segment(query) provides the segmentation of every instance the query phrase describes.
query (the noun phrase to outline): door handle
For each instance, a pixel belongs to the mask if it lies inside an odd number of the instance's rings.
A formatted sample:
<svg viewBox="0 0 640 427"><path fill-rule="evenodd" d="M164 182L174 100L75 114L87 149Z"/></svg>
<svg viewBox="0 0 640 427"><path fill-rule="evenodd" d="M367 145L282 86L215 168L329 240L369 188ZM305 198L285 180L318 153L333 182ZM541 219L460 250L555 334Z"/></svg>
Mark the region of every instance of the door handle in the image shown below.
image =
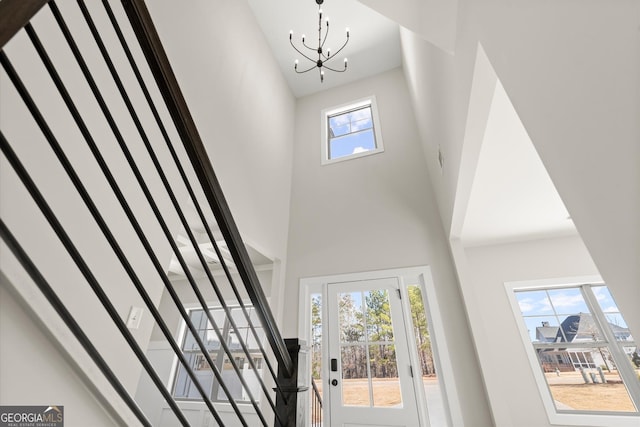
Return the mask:
<svg viewBox="0 0 640 427"><path fill-rule="evenodd" d="M331 385L336 386L338 385L338 381L337 379L333 379L331 382Z"/></svg>

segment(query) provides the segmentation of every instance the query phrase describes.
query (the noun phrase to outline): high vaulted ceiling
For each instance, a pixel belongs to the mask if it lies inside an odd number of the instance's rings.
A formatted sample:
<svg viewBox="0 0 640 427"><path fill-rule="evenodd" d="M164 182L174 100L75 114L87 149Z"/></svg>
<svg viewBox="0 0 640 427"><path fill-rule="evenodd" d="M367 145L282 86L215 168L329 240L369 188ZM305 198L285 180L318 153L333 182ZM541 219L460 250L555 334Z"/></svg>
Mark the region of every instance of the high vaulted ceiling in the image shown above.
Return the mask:
<svg viewBox="0 0 640 427"><path fill-rule="evenodd" d="M473 246L569 235L575 235L577 232L567 210L502 85L498 81L494 95L477 166L463 228L461 238L467 246Z"/></svg>
<svg viewBox="0 0 640 427"><path fill-rule="evenodd" d="M446 52L453 53L455 49L457 26L457 0L325 0L321 7L324 17L330 18L331 30L326 46L336 50L344 42L346 26L350 29L350 42L335 60L336 68L341 68L343 57L349 57L349 67L346 73L326 72L324 83L320 83L319 73L315 69L305 74L296 74L293 66L295 58L300 60L299 69L307 69L313 65L294 51L289 42L289 30L293 31L295 44L300 48L301 35L306 34L307 45L317 46L318 6L315 0L247 0L294 95L299 97L368 77L402 65L399 25ZM462 237L468 246L570 234L576 234L575 227L503 87L498 83L492 106L463 229Z"/></svg>

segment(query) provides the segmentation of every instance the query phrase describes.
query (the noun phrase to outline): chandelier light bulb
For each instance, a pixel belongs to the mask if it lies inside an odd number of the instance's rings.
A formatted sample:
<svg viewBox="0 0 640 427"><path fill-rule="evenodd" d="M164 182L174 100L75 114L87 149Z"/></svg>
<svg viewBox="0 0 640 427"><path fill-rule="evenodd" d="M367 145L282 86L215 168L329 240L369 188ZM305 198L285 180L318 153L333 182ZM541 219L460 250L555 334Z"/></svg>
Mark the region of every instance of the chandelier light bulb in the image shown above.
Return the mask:
<svg viewBox="0 0 640 427"><path fill-rule="evenodd" d="M296 73L302 74L318 68L321 82L324 82L325 69L335 72L341 73L347 71L347 59L344 57L344 64L342 69L336 68L331 63L338 54L345 48L349 41L349 28L346 28L346 39L340 47L332 55L331 48L325 47L325 43L328 39L329 31L329 17L324 18L326 25L323 29L323 10L319 7L323 4L323 0L316 0L318 7L318 43L317 47L306 44L306 34L301 34L302 47L298 48L293 41L293 30L290 31L289 37L290 43L296 52L304 57L309 62L305 68L298 70L299 61L296 59L294 63L294 69Z"/></svg>

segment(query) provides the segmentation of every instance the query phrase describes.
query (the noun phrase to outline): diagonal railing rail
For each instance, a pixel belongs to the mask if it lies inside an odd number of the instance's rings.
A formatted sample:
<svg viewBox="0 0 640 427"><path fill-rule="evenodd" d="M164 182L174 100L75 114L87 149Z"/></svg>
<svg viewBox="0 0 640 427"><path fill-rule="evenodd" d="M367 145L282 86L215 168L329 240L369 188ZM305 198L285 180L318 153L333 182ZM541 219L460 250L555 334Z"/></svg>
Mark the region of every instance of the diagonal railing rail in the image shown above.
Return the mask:
<svg viewBox="0 0 640 427"><path fill-rule="evenodd" d="M314 379L312 377L311 382L312 387L311 404L311 422L313 426L321 426L323 417L323 405L321 393L318 388Z"/></svg>
<svg viewBox="0 0 640 427"><path fill-rule="evenodd" d="M38 59L96 164L96 173L104 178L186 327L188 338L192 339L241 425L249 425L244 411L227 384L220 364L213 360L209 339L194 323L145 230L148 224L141 222L132 205L140 201L127 199L118 167L111 165L97 140L98 136L89 123L93 117L100 116L106 123L110 134L111 150L119 150L128 165L132 179L137 185L172 253L179 264L224 354L261 425L269 425L261 401L271 409L276 425L286 425L291 417L276 406L264 379L258 376L259 389L252 388L235 357L239 350L231 348L219 322L210 311L202 284L196 279L175 240L173 231L148 182L148 169L140 167L132 150L132 140L120 118L123 109L127 113L167 199L194 249L207 283L223 310L252 372L259 371L248 341L257 346L274 383L278 401L287 404L288 391L284 392L279 385L279 378L292 378L296 370L288 349L277 327L261 285L212 167L200 136L186 104L145 4L142 0L122 0L122 6L136 40L128 40L110 2L103 0L102 6L128 65L128 72L133 74L156 126L151 131L139 115L139 105L134 105L130 88L123 81L121 64L117 64L84 0L77 0L77 8L93 40L94 54L101 58L124 107L114 113L106 97L111 94L93 74L67 20L55 1L31 0L2 0L0 5L0 62L15 91L70 181L71 187L78 195L170 347L184 372L218 425L225 425L209 386L198 375L194 360L188 359L146 287L141 275L127 257L125 248L98 207L99 194L91 194L56 131L47 118L28 84L18 72L5 48L16 34L24 31ZM105 289L108 285L101 282L86 261L56 212L5 134L0 132L0 147L7 162L33 199L37 207L159 391L181 425L190 425L181 407L123 321ZM88 336L3 220L0 224L0 235L17 260L48 299L113 387L143 425L152 425L146 416L91 342ZM49 29L40 30L32 18L48 5L49 16L56 25L97 107L89 111L82 109L72 95L75 82L64 78L64 70L72 64L61 65L41 40ZM216 254L235 299L229 300L210 270L205 256L193 231L194 226L203 229ZM172 160L173 174L168 173L149 134L158 132L165 144L164 156ZM240 307L252 336L242 339L238 322L231 309L231 305ZM233 260L233 266L228 266L210 223L212 217ZM153 80L145 81L140 62L132 52L131 42L138 44ZM158 89L172 123L166 123L150 91L150 85ZM262 342L259 329L263 331L277 362L277 373ZM197 214L197 225L185 215L184 198ZM189 162L182 161L171 131L177 134ZM252 309L257 313L260 323L254 326L251 316ZM243 300L242 291L248 295L252 306L251 311ZM197 189L189 178L190 172L197 177ZM177 195L176 185L188 196L181 198ZM238 274L242 287L237 286L233 270ZM177 184L168 176L180 176Z"/></svg>

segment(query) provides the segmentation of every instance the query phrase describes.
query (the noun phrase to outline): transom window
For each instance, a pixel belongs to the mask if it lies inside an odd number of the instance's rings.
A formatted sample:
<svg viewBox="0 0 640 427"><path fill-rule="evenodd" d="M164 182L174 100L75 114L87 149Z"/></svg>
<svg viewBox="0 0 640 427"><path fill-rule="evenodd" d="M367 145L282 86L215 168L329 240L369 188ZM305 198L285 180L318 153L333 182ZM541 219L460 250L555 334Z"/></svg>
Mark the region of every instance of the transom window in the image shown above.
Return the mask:
<svg viewBox="0 0 640 427"><path fill-rule="evenodd" d="M376 106L374 96L345 105L322 111L322 163L325 164L354 158L377 153L384 151L383 146Z"/></svg>
<svg viewBox="0 0 640 427"><path fill-rule="evenodd" d="M557 421L562 424L573 424L566 415L573 414L578 416L575 425L602 425L601 416L612 416L612 425L628 425L621 420L616 418L629 416L632 423L640 422L638 418L640 406L640 359L638 347L608 288L602 284L562 285L524 288L511 285L514 308L521 321L520 328L529 352L529 356L551 420L558 416ZM600 418L598 421L589 420L589 416Z"/></svg>

